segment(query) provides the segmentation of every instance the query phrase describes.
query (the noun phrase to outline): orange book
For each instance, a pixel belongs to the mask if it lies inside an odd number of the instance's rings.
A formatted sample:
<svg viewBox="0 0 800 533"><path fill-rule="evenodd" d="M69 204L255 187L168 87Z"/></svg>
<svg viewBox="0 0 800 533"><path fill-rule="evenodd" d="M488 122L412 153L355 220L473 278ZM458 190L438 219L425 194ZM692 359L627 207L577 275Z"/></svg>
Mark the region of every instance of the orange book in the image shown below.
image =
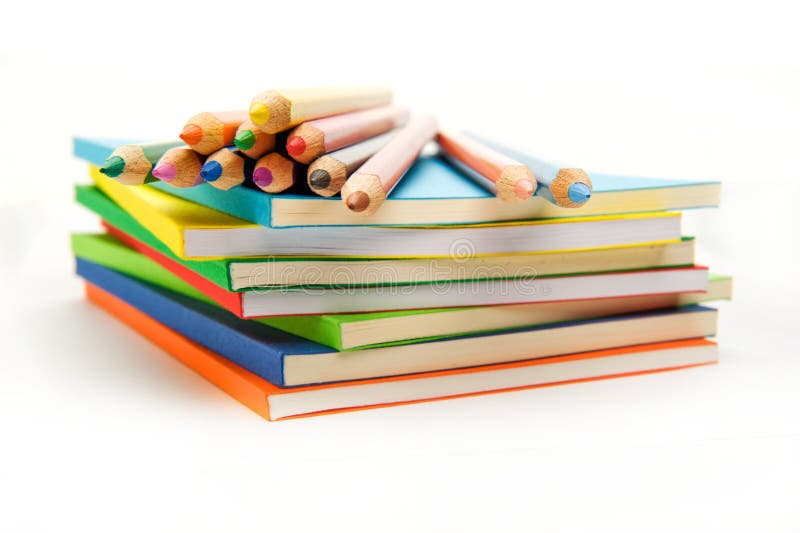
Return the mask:
<svg viewBox="0 0 800 533"><path fill-rule="evenodd" d="M418 402L611 378L692 367L717 363L717 344L704 339L694 339L605 350L527 361L403 376L289 388L277 387L163 325L151 317L92 284L86 283L86 297L136 330L180 361L267 420L275 420Z"/></svg>

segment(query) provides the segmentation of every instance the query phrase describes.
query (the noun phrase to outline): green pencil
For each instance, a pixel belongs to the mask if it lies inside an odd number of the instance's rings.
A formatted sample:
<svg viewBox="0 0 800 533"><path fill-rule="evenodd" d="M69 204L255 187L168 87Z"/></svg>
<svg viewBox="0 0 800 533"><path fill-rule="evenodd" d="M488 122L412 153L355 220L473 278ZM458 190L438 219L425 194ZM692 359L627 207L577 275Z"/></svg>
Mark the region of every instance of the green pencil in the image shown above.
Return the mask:
<svg viewBox="0 0 800 533"><path fill-rule="evenodd" d="M135 145L124 145L117 148L110 156L106 158L100 172L109 177L125 185L140 185L158 180L151 173L152 169L165 152L172 148L184 145L180 139L175 141L158 142Z"/></svg>

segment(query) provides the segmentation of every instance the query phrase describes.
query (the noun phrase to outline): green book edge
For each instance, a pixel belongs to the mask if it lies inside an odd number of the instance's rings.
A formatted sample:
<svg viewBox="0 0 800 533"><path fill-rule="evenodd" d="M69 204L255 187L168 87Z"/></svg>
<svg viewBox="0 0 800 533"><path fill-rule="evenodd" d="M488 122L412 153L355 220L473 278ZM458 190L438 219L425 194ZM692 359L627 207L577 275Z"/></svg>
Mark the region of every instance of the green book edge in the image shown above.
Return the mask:
<svg viewBox="0 0 800 533"><path fill-rule="evenodd" d="M280 261L338 261L345 260L358 261L371 260L362 258L313 257L285 257L267 256L260 258L248 258L201 260L187 260L178 257L154 235L123 209L96 187L77 185L76 190L76 198L77 202L97 214L108 223L128 234L178 263L190 269L216 284L231 292L245 292L251 290L280 290L282 287L258 287L234 289L230 275L230 263ZM565 272L538 276L542 278L555 278L575 275L577 273ZM292 287L323 288L333 288L337 286L329 285L309 285ZM596 274L626 271L610 269L590 272ZM672 268L692 265L676 264L653 268ZM394 284L378 283L373 285L408 285L412 283L399 282ZM512 278L482 278L482 281L499 280ZM433 284L438 282L426 281L412 284ZM363 318L366 319L381 318L380 314ZM693 240L693 237L682 237L683 241ZM453 283L469 282L471 280L460 280ZM429 310L434 313L440 310Z"/></svg>
<svg viewBox="0 0 800 533"><path fill-rule="evenodd" d="M72 250L78 257L91 261L133 277L216 306L218 304L171 272L146 256L130 248L112 236L105 234L73 234L71 238ZM417 314L430 314L465 309L459 308L434 309L339 315L313 315L280 317L253 319L257 322L319 343L341 351L349 351L370 348L409 344L418 342L456 337L461 335L446 335L411 339L361 346L342 350L341 337L341 324L358 321ZM712 274L709 279L716 281L730 279L730 277ZM503 331L503 328L484 331L489 332Z"/></svg>

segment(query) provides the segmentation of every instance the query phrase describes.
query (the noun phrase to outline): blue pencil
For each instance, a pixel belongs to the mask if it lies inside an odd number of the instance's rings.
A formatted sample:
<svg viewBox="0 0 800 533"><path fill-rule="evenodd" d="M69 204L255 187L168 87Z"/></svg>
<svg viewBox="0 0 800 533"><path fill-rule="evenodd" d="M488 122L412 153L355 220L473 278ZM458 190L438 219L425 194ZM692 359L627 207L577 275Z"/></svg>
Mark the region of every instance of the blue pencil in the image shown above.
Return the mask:
<svg viewBox="0 0 800 533"><path fill-rule="evenodd" d="M200 172L202 179L216 188L223 190L227 190L238 185L251 178L255 164L254 160L245 156L242 152L234 147L225 147L210 155L203 166Z"/></svg>

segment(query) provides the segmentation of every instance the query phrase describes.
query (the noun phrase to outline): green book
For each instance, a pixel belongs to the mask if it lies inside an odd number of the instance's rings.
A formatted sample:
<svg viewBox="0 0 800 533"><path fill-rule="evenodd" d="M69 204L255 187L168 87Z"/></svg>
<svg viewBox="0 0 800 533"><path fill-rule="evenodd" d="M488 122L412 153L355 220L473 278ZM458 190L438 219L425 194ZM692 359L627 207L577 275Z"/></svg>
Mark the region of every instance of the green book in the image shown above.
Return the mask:
<svg viewBox="0 0 800 533"><path fill-rule="evenodd" d="M427 340L447 338L481 332L497 331L607 316L730 298L731 290L731 278L722 276L711 276L708 292L673 295L654 295L585 301L552 302L514 305L348 314L296 316L254 319L258 322L340 350L406 344ZM109 235L76 234L72 236L72 249L77 256L153 284L214 305L218 304L162 266Z"/></svg>

